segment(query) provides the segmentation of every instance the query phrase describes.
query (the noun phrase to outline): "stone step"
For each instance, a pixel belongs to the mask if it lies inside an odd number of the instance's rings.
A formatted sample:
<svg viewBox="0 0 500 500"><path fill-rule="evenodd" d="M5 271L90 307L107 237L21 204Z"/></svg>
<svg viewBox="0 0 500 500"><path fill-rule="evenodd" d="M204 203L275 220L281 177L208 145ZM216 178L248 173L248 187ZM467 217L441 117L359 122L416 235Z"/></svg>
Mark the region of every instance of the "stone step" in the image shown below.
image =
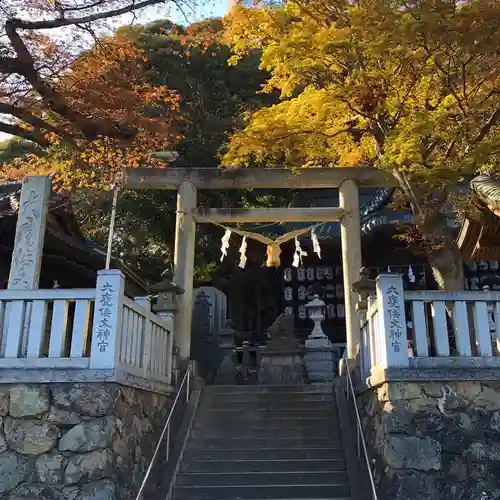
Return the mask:
<svg viewBox="0 0 500 500"><path fill-rule="evenodd" d="M229 393L234 394L277 393L324 393L331 394L333 390L333 384L311 384L309 385L230 385L224 386L220 385L214 386L207 386L203 389L205 394L220 394Z"/></svg>
<svg viewBox="0 0 500 500"><path fill-rule="evenodd" d="M202 430L208 433L218 430L231 432L244 429L250 430L261 429L273 429L277 428L294 429L298 430L302 429L339 428L339 421L338 416L302 417L289 418L280 416L269 418L265 414L261 419L254 418L245 420L244 425L242 425L242 419L237 417L230 419L225 419L219 427L212 425L221 421L218 414L214 414L211 418L204 418L200 414L193 424L193 430Z"/></svg>
<svg viewBox="0 0 500 500"><path fill-rule="evenodd" d="M278 419L287 418L301 418L305 419L314 418L333 418L338 415L335 407L328 408L264 408L260 409L256 408L247 409L245 412L240 409L230 408L218 409L199 409L197 421L209 420L213 422L222 422L225 420L239 420L240 422L262 420L267 421L274 418Z"/></svg>
<svg viewBox="0 0 500 500"><path fill-rule="evenodd" d="M335 484L335 483L320 485L298 485L290 483L285 485L278 484L272 485L253 485L253 484L241 486L199 486L195 487L189 486L178 486L174 487L173 500L194 500L198 499L225 500L247 499L251 500L258 499L262 500L275 499L316 499L320 498L331 499L344 499L350 497L350 487L346 484Z"/></svg>
<svg viewBox="0 0 500 500"><path fill-rule="evenodd" d="M346 462L342 459L333 459L329 460L313 459L306 460L302 459L296 460L264 460L240 460L229 461L225 460L217 461L184 461L181 465L181 472L202 473L227 473L250 472L303 472L346 471Z"/></svg>
<svg viewBox="0 0 500 500"><path fill-rule="evenodd" d="M204 403L209 401L217 404L250 403L257 403L271 401L275 402L288 401L305 401L316 402L327 401L334 402L335 400L333 393L299 392L291 392L281 393L265 392L263 393L215 393L207 395L201 400Z"/></svg>
<svg viewBox="0 0 500 500"><path fill-rule="evenodd" d="M343 448L332 446L331 447L294 449L280 448L248 449L226 449L188 448L184 451L183 460L188 461L219 461L224 460L228 461L257 460L300 460L319 459L323 460L340 459L345 459Z"/></svg>
<svg viewBox="0 0 500 500"><path fill-rule="evenodd" d="M213 386L204 388L197 414L175 480L171 500L359 500L352 498L339 414L332 384L319 384L315 386Z"/></svg>
<svg viewBox="0 0 500 500"><path fill-rule="evenodd" d="M346 471L339 471L333 472L329 471L327 472L263 472L255 473L251 472L239 473L183 473L177 476L176 486L238 486L257 485L261 486L268 485L314 485L337 484L348 484L348 476Z"/></svg>
<svg viewBox="0 0 500 500"><path fill-rule="evenodd" d="M196 440L205 438L207 435L213 438L271 438L321 438L328 439L339 436L341 431L339 427L334 427L329 419L329 425L323 426L292 427L288 426L279 427L243 428L240 424L230 428L223 427L211 429L201 428L194 428L191 432L191 437Z"/></svg>
<svg viewBox="0 0 500 500"><path fill-rule="evenodd" d="M200 411L232 411L277 410L285 412L291 410L332 410L336 407L333 401L313 401L291 400L276 401L272 400L252 402L248 401L244 402L233 401L229 403L222 403L215 401L206 399L200 403Z"/></svg>
<svg viewBox="0 0 500 500"><path fill-rule="evenodd" d="M277 448L283 449L306 448L329 448L335 445L342 446L342 442L340 436L336 438L278 438L280 437L272 438L209 438L193 439L188 442L187 449L217 449L238 450L242 449L247 450L254 449Z"/></svg>

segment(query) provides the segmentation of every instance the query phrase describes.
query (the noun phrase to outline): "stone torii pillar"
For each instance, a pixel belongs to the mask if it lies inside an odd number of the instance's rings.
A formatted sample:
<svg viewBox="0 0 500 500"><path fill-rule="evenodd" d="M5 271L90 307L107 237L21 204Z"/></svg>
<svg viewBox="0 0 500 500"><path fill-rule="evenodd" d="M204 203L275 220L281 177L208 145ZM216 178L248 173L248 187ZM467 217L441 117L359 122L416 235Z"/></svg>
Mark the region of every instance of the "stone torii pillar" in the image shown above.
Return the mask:
<svg viewBox="0 0 500 500"><path fill-rule="evenodd" d="M358 294L352 291L352 286L360 277L360 270L362 266L360 218L359 193L358 187L355 181L351 180L346 180L339 186L339 196L340 206L344 211L343 217L341 221L341 235L343 272L345 303L346 319L346 335L348 359L353 359L356 357L357 345L360 341L360 326L358 317L356 311L356 304L358 300Z"/></svg>
<svg viewBox="0 0 500 500"><path fill-rule="evenodd" d="M181 360L189 360L190 355L193 291L194 259L195 255L196 222L191 212L197 207L197 190L194 184L188 181L184 181L178 186L174 262L174 282L185 292L179 296L178 311L175 318L174 329L174 341Z"/></svg>

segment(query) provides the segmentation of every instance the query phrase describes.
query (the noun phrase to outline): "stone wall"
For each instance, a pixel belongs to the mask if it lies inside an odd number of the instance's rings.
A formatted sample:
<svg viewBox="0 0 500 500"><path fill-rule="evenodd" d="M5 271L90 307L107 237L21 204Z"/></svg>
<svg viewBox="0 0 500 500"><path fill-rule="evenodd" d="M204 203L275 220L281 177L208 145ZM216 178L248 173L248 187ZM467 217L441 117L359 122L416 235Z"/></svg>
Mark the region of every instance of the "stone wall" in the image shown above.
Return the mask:
<svg viewBox="0 0 500 500"><path fill-rule="evenodd" d="M487 383L464 381L460 382L399 382L385 383L360 395L358 399L358 405L364 418L364 431L373 456L376 460L376 478L381 500L493 500L500 499L500 382Z"/></svg>
<svg viewBox="0 0 500 500"><path fill-rule="evenodd" d="M86 383L82 384L49 384L0 386L0 500L32 499L49 500L122 500L134 498L148 465L161 428L170 409L171 397L113 384Z"/></svg>

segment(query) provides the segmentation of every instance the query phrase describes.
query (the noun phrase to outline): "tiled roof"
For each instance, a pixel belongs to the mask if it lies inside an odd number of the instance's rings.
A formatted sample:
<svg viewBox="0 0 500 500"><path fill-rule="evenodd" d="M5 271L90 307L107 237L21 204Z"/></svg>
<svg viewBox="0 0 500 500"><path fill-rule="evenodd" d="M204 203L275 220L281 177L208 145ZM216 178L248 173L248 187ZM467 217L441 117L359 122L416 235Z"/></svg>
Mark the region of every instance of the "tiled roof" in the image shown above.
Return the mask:
<svg viewBox="0 0 500 500"><path fill-rule="evenodd" d="M369 234L376 227L391 224L412 222L411 211L395 211L388 209L387 205L391 202L394 191L394 188L365 188L360 190L361 229L363 234ZM329 190L303 190L298 193L290 206L294 207L335 207L339 205L339 193L337 188ZM279 223L262 226L261 232L271 235L278 235L312 225L309 223L295 223ZM328 240L340 237L340 222L325 222L315 230L319 240Z"/></svg>

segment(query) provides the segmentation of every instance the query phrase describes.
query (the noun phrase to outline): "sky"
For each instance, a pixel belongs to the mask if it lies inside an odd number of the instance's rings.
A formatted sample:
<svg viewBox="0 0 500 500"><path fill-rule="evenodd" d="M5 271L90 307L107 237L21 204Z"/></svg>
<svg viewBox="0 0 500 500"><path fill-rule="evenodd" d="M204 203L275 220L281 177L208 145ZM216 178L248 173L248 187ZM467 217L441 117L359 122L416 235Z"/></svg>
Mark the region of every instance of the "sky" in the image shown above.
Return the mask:
<svg viewBox="0 0 500 500"><path fill-rule="evenodd" d="M230 0L199 0L197 1L203 5L194 13L185 8L183 14L180 10L176 9L168 17L173 21L180 24L185 24L195 22L208 17L220 17L224 15L228 8ZM165 17L157 8L153 7L153 8L144 10L138 18L138 22L141 23L148 22L160 18Z"/></svg>
<svg viewBox="0 0 500 500"><path fill-rule="evenodd" d="M219 17L223 16L226 12L228 7L229 1L227 0L208 0L207 4L203 6L197 16L192 19L188 19L191 21L198 21L204 18L211 17ZM181 18L175 20L180 23L183 22Z"/></svg>
<svg viewBox="0 0 500 500"><path fill-rule="evenodd" d="M178 10L172 11L169 17L172 21L181 24L186 24L198 21L205 18L212 17L220 17L224 15L228 8L229 2L228 0L205 0L203 6L194 13L187 10L182 13ZM165 17L166 16L154 8L152 9L146 9L138 18L138 24L146 23L156 19ZM0 132L0 141L7 139L9 136ZM184 13L188 18L184 17Z"/></svg>

